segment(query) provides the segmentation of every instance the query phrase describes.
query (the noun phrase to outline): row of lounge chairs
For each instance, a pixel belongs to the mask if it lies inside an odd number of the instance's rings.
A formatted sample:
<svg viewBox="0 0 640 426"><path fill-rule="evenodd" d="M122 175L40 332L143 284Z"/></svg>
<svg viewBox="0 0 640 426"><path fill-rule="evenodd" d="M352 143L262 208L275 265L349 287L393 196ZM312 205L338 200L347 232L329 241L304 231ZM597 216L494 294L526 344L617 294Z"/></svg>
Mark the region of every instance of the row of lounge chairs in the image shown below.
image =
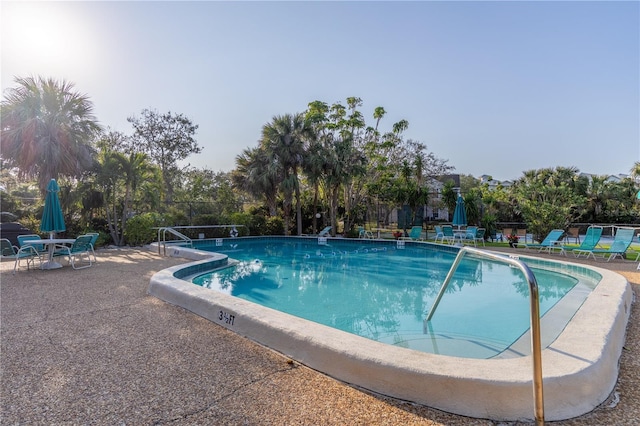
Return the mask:
<svg viewBox="0 0 640 426"><path fill-rule="evenodd" d="M539 243L527 243L525 238L524 248L529 249L536 249L540 252L545 251L549 253L558 252L565 255L568 250L577 257L593 258L600 257L605 258L609 261L618 257L624 258L634 238L636 229L619 227L612 243L608 248L604 248L599 245L603 232L603 226L592 225L587 230L584 238L580 241L580 236L575 231L568 234L562 229L554 229ZM484 247L485 229L474 226L468 226L465 230L455 231L452 225L435 225L435 242L453 244L457 242L464 243L473 243L475 247L480 242ZM407 236L400 237L401 239L417 241L423 240L422 235L423 230L421 226L413 226ZM569 249L563 244L563 240L568 235L580 243L578 247ZM373 233L359 226L359 238L374 238ZM332 228L326 227L319 235L326 234ZM526 230L521 231L526 235ZM640 259L640 255L636 260Z"/></svg>
<svg viewBox="0 0 640 426"><path fill-rule="evenodd" d="M609 261L618 257L623 259L633 240L635 233L635 228L617 228L613 242L607 249L599 246L604 227L593 225L588 228L584 238L578 247L569 250L577 257L583 257L587 258L592 257L595 261L597 257L605 258ZM564 235L564 230L558 229L553 229L540 244L525 244L525 249L538 249L539 252L544 251L551 253L557 250L562 254L566 254L567 251L561 241Z"/></svg>

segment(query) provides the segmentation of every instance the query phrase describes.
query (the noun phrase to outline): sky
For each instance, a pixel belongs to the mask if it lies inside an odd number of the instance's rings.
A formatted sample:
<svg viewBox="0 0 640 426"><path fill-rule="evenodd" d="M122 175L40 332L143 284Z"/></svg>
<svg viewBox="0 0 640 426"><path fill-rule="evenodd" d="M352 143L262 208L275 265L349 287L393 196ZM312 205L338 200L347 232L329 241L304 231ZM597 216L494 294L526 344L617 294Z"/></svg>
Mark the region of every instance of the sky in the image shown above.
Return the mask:
<svg viewBox="0 0 640 426"><path fill-rule="evenodd" d="M2 98L15 85L15 77L39 76L72 82L77 92L88 95L101 126L130 135L134 132L127 117L140 117L143 109L182 114L199 126L195 138L204 151L187 159L191 166L218 171L234 170L236 157L245 149L257 147L262 127L278 115L304 112L310 102L345 103L346 97L360 97L367 125L374 125L373 110L381 105L387 112L378 129L389 132L395 122L404 119L410 123L403 137L424 143L435 156L444 160L460 174L489 175L498 180L513 180L527 170L563 166L594 174L627 174L640 158L640 1L536 2L506 1L320 2L151 2L141 1L11 2L0 2Z"/></svg>

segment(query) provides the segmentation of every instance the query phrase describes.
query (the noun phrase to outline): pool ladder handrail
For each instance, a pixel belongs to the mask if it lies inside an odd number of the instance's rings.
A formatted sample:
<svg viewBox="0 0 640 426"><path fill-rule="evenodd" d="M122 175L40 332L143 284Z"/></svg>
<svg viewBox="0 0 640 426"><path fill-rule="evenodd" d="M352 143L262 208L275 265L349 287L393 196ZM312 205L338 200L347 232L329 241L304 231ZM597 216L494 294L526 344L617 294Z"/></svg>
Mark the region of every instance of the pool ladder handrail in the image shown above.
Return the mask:
<svg viewBox="0 0 640 426"><path fill-rule="evenodd" d="M430 321L453 276L463 257L469 253L480 257L484 257L501 262L504 262L521 270L529 284L530 296L530 317L531 339L531 350L533 362L533 385L535 417L536 425L544 425L543 377L542 372L541 339L540 320L539 297L538 286L536 278L530 268L516 257L511 256L507 257L503 255L469 247L462 247L458 253L427 316L426 321Z"/></svg>
<svg viewBox="0 0 640 426"><path fill-rule="evenodd" d="M158 229L158 254L166 256L166 244L167 246L166 236L167 232L173 235L179 239L187 243L190 248L193 248L193 244L192 239L183 234L171 227L162 227ZM161 252L161 247L163 251Z"/></svg>

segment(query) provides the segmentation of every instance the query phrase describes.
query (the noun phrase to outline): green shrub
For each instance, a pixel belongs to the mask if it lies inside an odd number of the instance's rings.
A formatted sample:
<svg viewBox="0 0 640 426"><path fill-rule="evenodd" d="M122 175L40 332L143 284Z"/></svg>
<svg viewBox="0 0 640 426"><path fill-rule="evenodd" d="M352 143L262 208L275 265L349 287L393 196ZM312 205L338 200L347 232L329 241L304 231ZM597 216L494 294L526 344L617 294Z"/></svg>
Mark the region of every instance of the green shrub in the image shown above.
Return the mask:
<svg viewBox="0 0 640 426"><path fill-rule="evenodd" d="M282 218L278 217L271 217L266 220L264 234L262 235L283 235L284 226L284 222Z"/></svg>
<svg viewBox="0 0 640 426"><path fill-rule="evenodd" d="M176 208L172 207L164 216L166 225L162 226L186 226L190 225L190 220L186 213Z"/></svg>
<svg viewBox="0 0 640 426"><path fill-rule="evenodd" d="M346 238L358 238L359 236L359 230L356 228L351 228L345 235Z"/></svg>
<svg viewBox="0 0 640 426"><path fill-rule="evenodd" d="M237 225L244 225L237 228L238 232L238 236L243 236L254 235L251 232L252 225L254 218L251 214L247 213L234 213L229 216L229 223Z"/></svg>
<svg viewBox="0 0 640 426"><path fill-rule="evenodd" d="M215 238L219 238L223 236L219 228L196 228L192 229L179 230L186 235L193 239L199 238L199 234L204 234L204 237L208 239ZM193 226L203 226L218 225L219 223L217 216L210 214L203 214L193 217Z"/></svg>
<svg viewBox="0 0 640 426"><path fill-rule="evenodd" d="M124 235L126 243L132 246L140 246L151 243L157 239L157 230L152 228L157 227L166 226L166 219L161 215L157 213L146 213L132 217L128 220L126 230Z"/></svg>
<svg viewBox="0 0 640 426"><path fill-rule="evenodd" d="M248 233L253 236L265 235L267 221L264 215L251 215L251 223L249 224Z"/></svg>

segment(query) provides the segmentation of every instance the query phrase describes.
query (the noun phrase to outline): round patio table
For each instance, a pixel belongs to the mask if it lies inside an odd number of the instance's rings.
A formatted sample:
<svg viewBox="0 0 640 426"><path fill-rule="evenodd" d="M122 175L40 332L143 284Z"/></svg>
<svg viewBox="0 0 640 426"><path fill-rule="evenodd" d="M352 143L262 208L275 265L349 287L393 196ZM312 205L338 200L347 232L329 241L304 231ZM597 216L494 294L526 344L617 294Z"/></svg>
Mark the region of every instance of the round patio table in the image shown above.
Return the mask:
<svg viewBox="0 0 640 426"><path fill-rule="evenodd" d="M54 260L54 250L56 244L73 244L75 241L75 239L42 239L38 240L29 240L24 243L26 246L26 244L34 246L41 245L47 246L48 250L48 261L41 263L41 269L46 270L62 268L62 264L59 263Z"/></svg>

